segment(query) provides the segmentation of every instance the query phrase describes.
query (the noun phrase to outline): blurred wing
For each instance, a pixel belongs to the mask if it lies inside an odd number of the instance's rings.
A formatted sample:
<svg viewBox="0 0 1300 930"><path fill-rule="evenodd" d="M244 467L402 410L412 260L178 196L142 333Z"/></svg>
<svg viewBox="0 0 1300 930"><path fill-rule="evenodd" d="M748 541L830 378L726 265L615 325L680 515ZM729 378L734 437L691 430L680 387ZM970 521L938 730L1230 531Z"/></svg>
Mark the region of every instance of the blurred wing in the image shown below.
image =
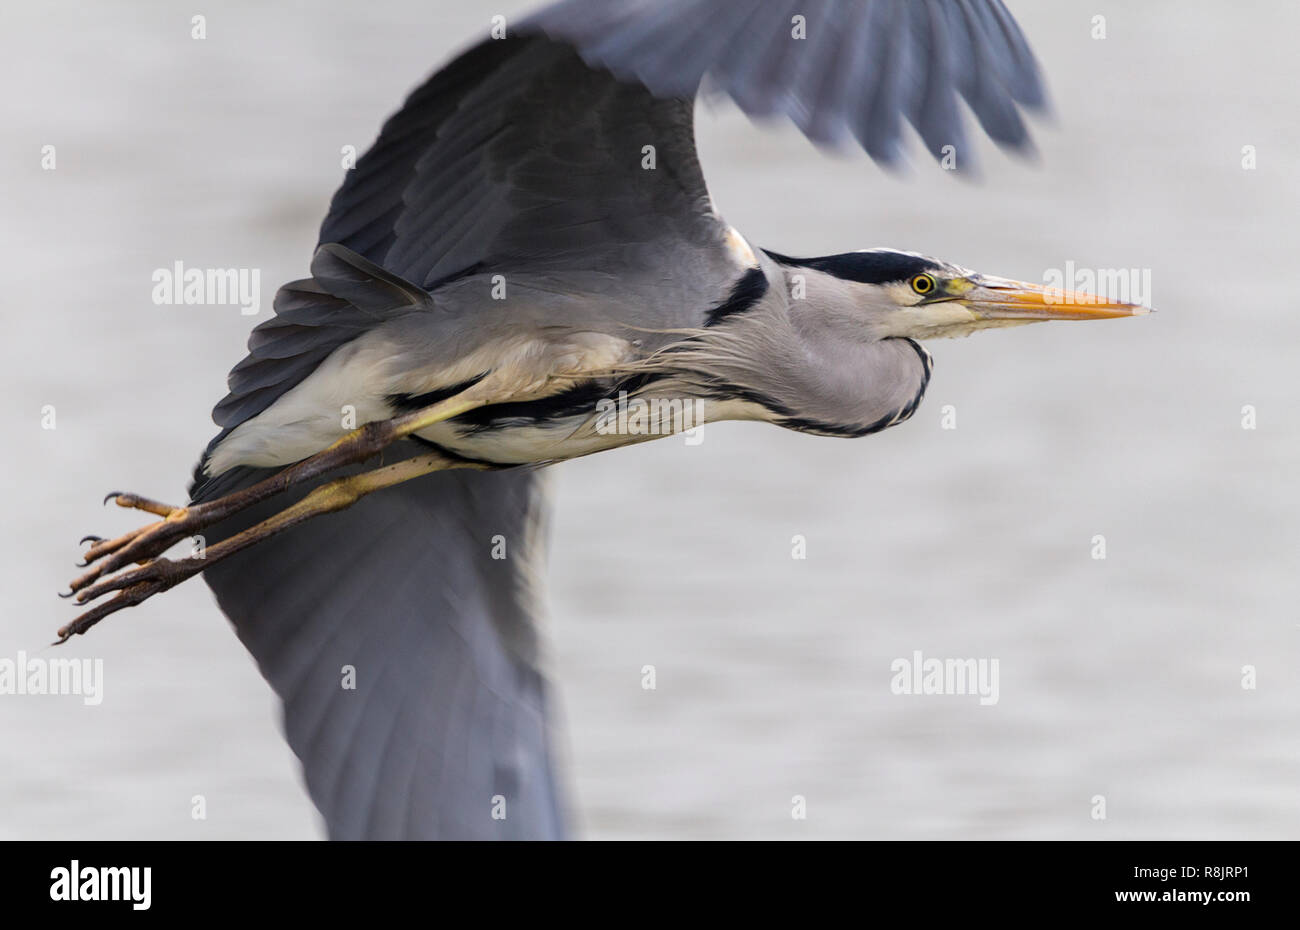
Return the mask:
<svg viewBox="0 0 1300 930"><path fill-rule="evenodd" d="M531 17L524 26L573 43L589 64L606 68L622 79L639 82L659 96L693 96L707 77L709 87L726 93L751 117L786 115L815 142L831 144L856 139L876 161L893 162L900 152L903 119L911 123L937 157L946 145L956 146L959 165L970 164L958 98L964 99L992 139L1007 147L1024 148L1031 142L1018 108L1045 109L1046 97L1038 66L1019 28L1000 0L565 0Z"/></svg>

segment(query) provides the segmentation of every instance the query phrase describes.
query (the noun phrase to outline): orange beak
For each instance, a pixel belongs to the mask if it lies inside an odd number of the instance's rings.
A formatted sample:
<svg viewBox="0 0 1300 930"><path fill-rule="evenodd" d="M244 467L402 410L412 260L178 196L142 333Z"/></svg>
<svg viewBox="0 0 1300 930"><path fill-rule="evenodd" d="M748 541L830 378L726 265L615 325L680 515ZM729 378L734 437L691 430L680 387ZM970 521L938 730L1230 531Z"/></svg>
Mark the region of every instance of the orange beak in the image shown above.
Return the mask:
<svg viewBox="0 0 1300 930"><path fill-rule="evenodd" d="M1068 291L991 276L977 275L970 278L971 287L956 298L973 313L985 319L1033 321L1040 320L1092 320L1139 316L1152 312L1150 308L1136 304L1115 301L1085 293Z"/></svg>

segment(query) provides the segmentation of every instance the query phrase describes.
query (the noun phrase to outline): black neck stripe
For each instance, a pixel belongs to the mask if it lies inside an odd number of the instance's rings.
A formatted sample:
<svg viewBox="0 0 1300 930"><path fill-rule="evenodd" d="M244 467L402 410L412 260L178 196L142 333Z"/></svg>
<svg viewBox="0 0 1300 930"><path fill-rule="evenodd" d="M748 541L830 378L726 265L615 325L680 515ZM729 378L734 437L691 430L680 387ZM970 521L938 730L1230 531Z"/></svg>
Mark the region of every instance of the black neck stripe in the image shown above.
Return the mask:
<svg viewBox="0 0 1300 930"><path fill-rule="evenodd" d="M705 327L715 326L729 317L745 312L757 304L768 293L769 283L766 276L759 267L749 269L736 283L727 298L708 312Z"/></svg>

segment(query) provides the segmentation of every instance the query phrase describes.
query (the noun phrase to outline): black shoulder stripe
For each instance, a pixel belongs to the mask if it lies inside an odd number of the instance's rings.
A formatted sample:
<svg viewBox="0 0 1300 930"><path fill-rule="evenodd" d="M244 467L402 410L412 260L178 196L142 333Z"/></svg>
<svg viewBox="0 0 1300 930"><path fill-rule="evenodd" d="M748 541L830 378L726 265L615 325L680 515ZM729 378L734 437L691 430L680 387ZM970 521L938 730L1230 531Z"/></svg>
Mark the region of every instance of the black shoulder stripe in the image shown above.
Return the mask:
<svg viewBox="0 0 1300 930"><path fill-rule="evenodd" d="M729 317L749 310L765 296L769 288L769 283L761 268L750 268L736 283L727 298L721 303L709 311L704 327L710 327L718 324Z"/></svg>
<svg viewBox="0 0 1300 930"><path fill-rule="evenodd" d="M473 433L512 427L542 425L569 417L595 413L598 402L609 395L612 386L606 381L589 381L577 384L563 391L537 400L494 404L471 410L455 418L452 422L466 432Z"/></svg>
<svg viewBox="0 0 1300 930"><path fill-rule="evenodd" d="M485 377L487 373L483 373L470 380L419 395L402 394L389 396L388 401L393 408L400 412L408 412L426 408L454 396L475 385Z"/></svg>

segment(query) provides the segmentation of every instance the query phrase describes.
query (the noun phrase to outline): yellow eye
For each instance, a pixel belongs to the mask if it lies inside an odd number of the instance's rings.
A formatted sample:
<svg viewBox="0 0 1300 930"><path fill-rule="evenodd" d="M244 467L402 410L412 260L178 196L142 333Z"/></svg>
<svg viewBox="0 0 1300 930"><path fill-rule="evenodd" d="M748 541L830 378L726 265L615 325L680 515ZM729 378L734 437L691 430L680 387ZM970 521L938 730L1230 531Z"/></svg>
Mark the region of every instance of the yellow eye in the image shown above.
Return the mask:
<svg viewBox="0 0 1300 930"><path fill-rule="evenodd" d="M914 277L911 281L911 285L914 291L922 296L930 293L935 289L936 285L935 279L928 274L921 274Z"/></svg>

